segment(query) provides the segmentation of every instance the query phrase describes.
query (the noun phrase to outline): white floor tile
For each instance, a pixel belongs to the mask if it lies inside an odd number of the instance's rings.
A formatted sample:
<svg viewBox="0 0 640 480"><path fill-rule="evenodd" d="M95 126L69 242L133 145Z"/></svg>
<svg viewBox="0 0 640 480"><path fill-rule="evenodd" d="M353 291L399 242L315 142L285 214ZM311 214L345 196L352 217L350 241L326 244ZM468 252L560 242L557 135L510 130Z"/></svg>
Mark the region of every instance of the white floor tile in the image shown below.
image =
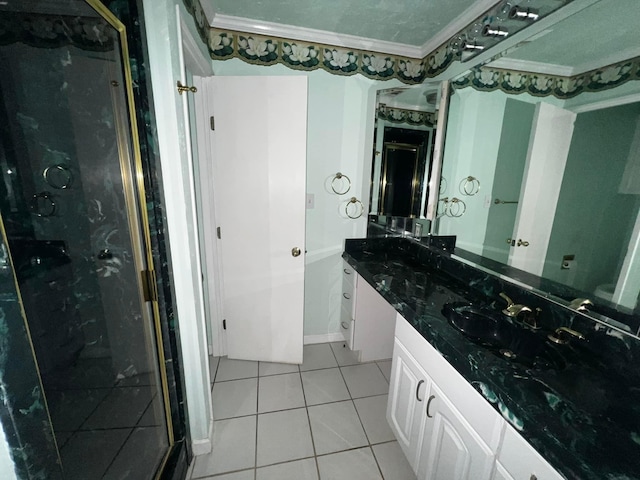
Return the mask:
<svg viewBox="0 0 640 480"><path fill-rule="evenodd" d="M375 363L369 363L360 365L341 367L341 370L352 398L357 398L361 397L379 395L388 393L389 386L387 381Z"/></svg>
<svg viewBox="0 0 640 480"><path fill-rule="evenodd" d="M383 443L385 444L374 445L372 449L385 479L402 480L417 480L413 471L399 445L398 442Z"/></svg>
<svg viewBox="0 0 640 480"><path fill-rule="evenodd" d="M339 366L355 365L359 363L357 359L356 353L349 349L345 341L340 342L335 342L330 344L335 356Z"/></svg>
<svg viewBox="0 0 640 480"><path fill-rule="evenodd" d="M339 369L336 368L305 372L301 374L307 405L314 405L331 402L346 400L350 398L349 394Z"/></svg>
<svg viewBox="0 0 640 480"><path fill-rule="evenodd" d="M382 480L380 473L370 447L338 453L317 457L321 480ZM395 477L389 477L389 480L396 480Z"/></svg>
<svg viewBox="0 0 640 480"><path fill-rule="evenodd" d="M305 406L301 382L299 373L291 373L289 374L277 375L260 378L259 384L258 407L258 412L263 413L302 407Z"/></svg>
<svg viewBox="0 0 640 480"><path fill-rule="evenodd" d="M257 378L245 379L214 383L212 392L213 412L215 420L219 420L248 415L257 414Z"/></svg>
<svg viewBox="0 0 640 480"><path fill-rule="evenodd" d="M369 441L372 444L385 442L395 440L395 437L390 427L386 418L386 413L388 397L386 394L381 396L370 397L355 399L354 401L358 414L363 425Z"/></svg>
<svg viewBox="0 0 640 480"><path fill-rule="evenodd" d="M314 443L318 455L335 452L368 445L368 442L352 401L347 401L327 404L310 407L308 409Z"/></svg>
<svg viewBox="0 0 640 480"><path fill-rule="evenodd" d="M254 480L255 470L251 469L252 470L244 470L240 472L236 472L227 474L212 476L205 477L200 480Z"/></svg>
<svg viewBox="0 0 640 480"><path fill-rule="evenodd" d="M263 414L258 415L258 430L257 465L262 466L314 456L314 454L306 408Z"/></svg>
<svg viewBox="0 0 640 480"><path fill-rule="evenodd" d="M226 420L216 421L214 425L214 436L211 454L196 457L196 461L192 476L194 479L216 474L251 468L255 467L256 416L252 416Z"/></svg>
<svg viewBox="0 0 640 480"><path fill-rule="evenodd" d="M212 383L214 381L217 369L220 359L220 357L209 356L210 381Z"/></svg>
<svg viewBox="0 0 640 480"><path fill-rule="evenodd" d="M259 362L259 377L266 376L300 372L299 371L299 366L294 364L288 364L265 362Z"/></svg>
<svg viewBox="0 0 640 480"><path fill-rule="evenodd" d="M135 427L150 404L153 397L153 391L155 387L116 387L111 392L98 407L88 418L81 427L82 430L107 429Z"/></svg>
<svg viewBox="0 0 640 480"><path fill-rule="evenodd" d="M391 374L392 362L391 360L383 360L385 361L380 361L376 362L388 382L390 381Z"/></svg>
<svg viewBox="0 0 640 480"><path fill-rule="evenodd" d="M257 469L257 480L318 480L318 474L315 459L311 458L310 459L306 459Z"/></svg>
<svg viewBox="0 0 640 480"><path fill-rule="evenodd" d="M319 369L336 367L338 366L332 350L329 344L315 344L311 345L305 345L303 348L303 363L300 367L300 371L306 371Z"/></svg>
<svg viewBox="0 0 640 480"><path fill-rule="evenodd" d="M253 361L235 360L231 360L226 357L221 357L218 366L215 382L257 377L258 375L258 362Z"/></svg>

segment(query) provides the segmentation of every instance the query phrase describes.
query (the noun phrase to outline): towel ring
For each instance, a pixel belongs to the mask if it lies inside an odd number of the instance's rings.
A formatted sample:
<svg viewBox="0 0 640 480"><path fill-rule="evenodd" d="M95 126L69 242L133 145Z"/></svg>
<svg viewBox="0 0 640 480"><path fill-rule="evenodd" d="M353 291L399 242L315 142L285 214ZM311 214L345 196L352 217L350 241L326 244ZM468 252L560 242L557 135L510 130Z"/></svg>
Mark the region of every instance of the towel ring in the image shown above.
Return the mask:
<svg viewBox="0 0 640 480"><path fill-rule="evenodd" d="M349 191L351 186L351 182L348 176L339 172L335 174L335 175L331 183L331 187L334 193L340 195L344 195ZM340 191L344 189L335 188L341 186L343 182L341 180L344 178L346 178L347 182L346 190ZM336 185L336 180L340 180L340 182Z"/></svg>
<svg viewBox="0 0 640 480"><path fill-rule="evenodd" d="M351 197L351 198L347 203L345 206L345 213L349 218L354 219L360 218L364 212L364 206L362 202L355 197ZM349 213L349 206L352 204L359 204L359 214L358 214L354 216Z"/></svg>
<svg viewBox="0 0 640 480"><path fill-rule="evenodd" d="M446 211L447 216L454 218L461 217L466 211L466 205L464 201L455 197L450 200L450 203ZM455 210L453 209L455 205Z"/></svg>
<svg viewBox="0 0 640 480"><path fill-rule="evenodd" d="M480 188L480 183L478 179L472 176L468 176L462 179L459 184L459 190L462 195L470 196L474 196L479 192Z"/></svg>
<svg viewBox="0 0 640 480"><path fill-rule="evenodd" d="M73 179L70 168L62 164L58 164L46 167L43 171L42 175L46 183L50 186L57 189L66 189L70 187Z"/></svg>
<svg viewBox="0 0 640 480"><path fill-rule="evenodd" d="M43 192L37 193L32 196L31 209L34 214L39 217L50 217L54 215L56 211L56 205L51 196L51 192ZM40 198L41 199L45 202L41 202Z"/></svg>

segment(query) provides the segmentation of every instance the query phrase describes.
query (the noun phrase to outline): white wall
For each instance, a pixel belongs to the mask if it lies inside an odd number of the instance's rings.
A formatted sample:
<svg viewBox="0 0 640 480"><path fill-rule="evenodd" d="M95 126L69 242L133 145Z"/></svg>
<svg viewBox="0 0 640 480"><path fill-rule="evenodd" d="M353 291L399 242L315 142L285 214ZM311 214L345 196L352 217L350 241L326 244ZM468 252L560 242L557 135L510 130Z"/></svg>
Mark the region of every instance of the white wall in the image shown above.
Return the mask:
<svg viewBox="0 0 640 480"><path fill-rule="evenodd" d="M366 226L373 141L373 128L376 88L396 86L394 81L382 82L371 80L359 75L349 76L333 75L321 70L309 72L297 72L282 65L264 66L250 65L238 59L213 62L215 75L307 75L309 80L307 170L307 193L314 195L315 208L307 210L306 228L305 317L304 333L306 342L322 341L338 335L340 331L339 325L341 286L341 257L345 238L362 238L366 236ZM365 214L357 220L344 218L344 204L351 196L355 196L365 204ZM331 191L330 182L337 171L347 175L353 184L347 195L339 196Z"/></svg>
<svg viewBox="0 0 640 480"><path fill-rule="evenodd" d="M189 143L183 112L183 96L178 95L175 82L181 78L179 54L182 48L178 33L177 5L193 37L199 39L192 17L185 11L181 0L143 0L149 58L161 164L171 262L176 299L175 311L179 327L179 337L185 382L190 434L195 455L206 453L211 449L210 440L213 424L206 331L201 288L197 273L199 258L197 246L197 228L193 221L193 184L190 178L188 154ZM197 42L204 58L209 58L205 45Z"/></svg>

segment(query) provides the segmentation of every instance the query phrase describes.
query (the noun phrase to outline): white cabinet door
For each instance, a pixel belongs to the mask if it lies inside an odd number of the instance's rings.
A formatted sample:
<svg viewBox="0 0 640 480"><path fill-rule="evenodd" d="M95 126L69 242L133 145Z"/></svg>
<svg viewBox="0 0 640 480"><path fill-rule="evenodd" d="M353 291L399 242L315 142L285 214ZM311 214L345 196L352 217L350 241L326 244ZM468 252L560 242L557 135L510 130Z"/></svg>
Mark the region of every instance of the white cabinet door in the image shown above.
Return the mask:
<svg viewBox="0 0 640 480"><path fill-rule="evenodd" d="M353 349L361 351L359 361L364 362L391 358L393 353L395 324L397 314L394 308L370 285L359 277L356 283L355 308L354 318L355 322L354 342Z"/></svg>
<svg viewBox="0 0 640 480"><path fill-rule="evenodd" d="M514 479L500 463L501 462L496 462L496 467L493 474L491 478L491 480L514 480ZM528 479L524 479L522 480L526 480Z"/></svg>
<svg viewBox="0 0 640 480"><path fill-rule="evenodd" d="M414 471L417 471L423 436L424 427L423 423L425 408L425 397L430 387L430 379L401 343L396 340L394 346L388 405L387 406L387 419L403 451Z"/></svg>
<svg viewBox="0 0 640 480"><path fill-rule="evenodd" d="M235 77L217 76L206 79L209 107L215 116L213 159L214 195L216 199L216 215L221 231L222 264L224 280L224 316L227 326L227 353L230 358L301 364L303 343L303 309L305 250L305 207L307 108L307 76L255 77Z"/></svg>
<svg viewBox="0 0 640 480"><path fill-rule="evenodd" d="M471 427L436 385L432 382L425 412L426 416L424 437L418 470L418 478L426 480L489 480L492 471L494 460L494 454Z"/></svg>
<svg viewBox="0 0 640 480"><path fill-rule="evenodd" d="M562 480L562 476L518 433L509 425L506 426L502 445L498 457L498 461L506 472L514 479L521 480ZM497 475L496 480L502 478Z"/></svg>

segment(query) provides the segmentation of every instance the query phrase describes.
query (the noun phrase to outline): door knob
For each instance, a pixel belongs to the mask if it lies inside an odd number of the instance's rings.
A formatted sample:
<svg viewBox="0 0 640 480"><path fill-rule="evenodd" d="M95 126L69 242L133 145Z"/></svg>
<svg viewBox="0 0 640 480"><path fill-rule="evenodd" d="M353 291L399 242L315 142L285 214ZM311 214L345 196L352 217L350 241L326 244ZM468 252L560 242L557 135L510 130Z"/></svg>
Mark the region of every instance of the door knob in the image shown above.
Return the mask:
<svg viewBox="0 0 640 480"><path fill-rule="evenodd" d="M518 239L517 246L522 246L526 247L529 246L529 242L528 241L524 241L520 239Z"/></svg>
<svg viewBox="0 0 640 480"><path fill-rule="evenodd" d="M297 247L293 247L295 248L292 248L291 253L293 257L297 257L301 254L301 250Z"/></svg>

